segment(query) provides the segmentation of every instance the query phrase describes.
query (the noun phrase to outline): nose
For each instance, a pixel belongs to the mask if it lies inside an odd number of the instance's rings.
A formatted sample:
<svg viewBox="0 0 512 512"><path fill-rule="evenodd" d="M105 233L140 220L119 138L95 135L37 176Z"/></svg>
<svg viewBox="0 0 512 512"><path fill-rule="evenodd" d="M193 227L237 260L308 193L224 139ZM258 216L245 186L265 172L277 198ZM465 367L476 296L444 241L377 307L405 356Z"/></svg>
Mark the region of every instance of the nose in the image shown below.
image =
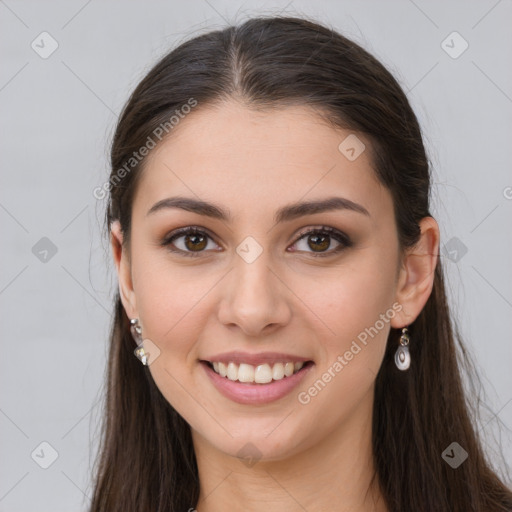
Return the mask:
<svg viewBox="0 0 512 512"><path fill-rule="evenodd" d="M289 302L292 294L281 275L270 267L270 262L266 255L269 251L265 251L254 261L248 262L237 255L234 259L234 268L226 277L227 281L224 285L218 312L219 322L231 328L237 327L247 336L256 337L268 334L287 324L291 317L291 306Z"/></svg>

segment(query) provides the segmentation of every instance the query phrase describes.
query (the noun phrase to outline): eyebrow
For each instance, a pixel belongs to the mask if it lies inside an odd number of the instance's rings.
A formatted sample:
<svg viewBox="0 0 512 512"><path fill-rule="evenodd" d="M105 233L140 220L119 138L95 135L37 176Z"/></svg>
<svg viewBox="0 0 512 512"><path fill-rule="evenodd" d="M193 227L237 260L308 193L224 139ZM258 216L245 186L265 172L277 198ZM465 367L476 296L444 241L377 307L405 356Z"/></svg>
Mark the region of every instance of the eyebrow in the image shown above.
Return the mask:
<svg viewBox="0 0 512 512"><path fill-rule="evenodd" d="M330 197L325 199L293 203L280 208L276 212L274 219L275 223L290 221L303 216L330 211L339 210L346 210L356 212L364 215L370 217L368 210L361 205L346 198L338 197ZM154 204L146 214L148 216L164 209L180 209L201 215L228 222L231 220L230 212L217 205L201 200L177 196L163 199Z"/></svg>

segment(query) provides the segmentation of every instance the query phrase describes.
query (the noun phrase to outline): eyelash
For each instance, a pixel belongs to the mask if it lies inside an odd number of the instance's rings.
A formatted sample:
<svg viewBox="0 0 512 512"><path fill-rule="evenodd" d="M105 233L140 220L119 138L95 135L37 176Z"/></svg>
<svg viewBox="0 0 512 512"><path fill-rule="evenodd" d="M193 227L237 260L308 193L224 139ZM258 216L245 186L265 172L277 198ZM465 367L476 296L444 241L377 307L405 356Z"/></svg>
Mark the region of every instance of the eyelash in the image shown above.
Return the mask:
<svg viewBox="0 0 512 512"><path fill-rule="evenodd" d="M353 243L347 235L333 228L327 226L323 226L320 228L315 228L303 231L299 233L298 237L294 243L295 244L307 235L318 234L326 234L341 244L338 248L325 252L316 253L312 252L310 254L314 257L327 257L336 254L353 245ZM182 236L192 234L204 235L213 240L211 236L206 232L194 226L188 226L190 227L181 228L175 231L165 238L161 244L161 245L166 247L170 251L186 257L199 257L205 250L195 252L172 248L172 242Z"/></svg>

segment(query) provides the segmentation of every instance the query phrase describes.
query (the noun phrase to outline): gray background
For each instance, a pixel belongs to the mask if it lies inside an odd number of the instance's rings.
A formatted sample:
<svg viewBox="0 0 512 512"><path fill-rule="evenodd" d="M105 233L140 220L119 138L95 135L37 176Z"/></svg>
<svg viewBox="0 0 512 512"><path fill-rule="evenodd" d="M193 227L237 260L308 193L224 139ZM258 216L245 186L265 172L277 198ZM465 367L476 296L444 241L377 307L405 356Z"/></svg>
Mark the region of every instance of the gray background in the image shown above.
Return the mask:
<svg viewBox="0 0 512 512"><path fill-rule="evenodd" d="M105 203L94 198L92 191L108 178L107 152L117 115L132 89L160 56L183 39L259 14L287 13L312 15L359 42L387 65L403 85L421 122L434 172L434 214L441 225L443 253L453 308L481 374L487 401L478 427L497 465L505 470L506 464L495 452L500 434L507 463L512 466L512 377L511 373L512 259L511 213L512 209L511 139L512 125L511 0L460 2L395 1L239 2L195 0L188 2L163 2L78 0L39 2L0 0L0 30L2 34L0 80L1 167L0 220L3 233L0 272L1 341L0 370L0 511L85 511L91 491L89 473L96 450L112 297L117 285L107 243L101 231ZM52 41L41 32L47 31L59 46L49 57ZM465 41L450 34L456 30L470 46L459 56Z"/></svg>

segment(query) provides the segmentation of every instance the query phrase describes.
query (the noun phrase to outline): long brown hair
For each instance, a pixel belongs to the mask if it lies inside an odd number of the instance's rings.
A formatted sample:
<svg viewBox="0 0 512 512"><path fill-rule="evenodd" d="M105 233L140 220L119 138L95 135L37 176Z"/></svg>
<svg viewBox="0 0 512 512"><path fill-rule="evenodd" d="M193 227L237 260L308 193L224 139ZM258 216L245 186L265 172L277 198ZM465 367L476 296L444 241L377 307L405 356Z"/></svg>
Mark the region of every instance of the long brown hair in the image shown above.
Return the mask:
<svg viewBox="0 0 512 512"><path fill-rule="evenodd" d="M105 219L107 236L112 221L119 219L123 235L123 249L129 252L132 203L145 158L133 160L133 155L150 140L159 141L163 125L172 137L168 119L193 99L199 107L235 97L240 98L251 108L267 109L295 104L311 106L335 127L347 128L364 134L371 142L373 168L379 180L392 194L401 249L412 247L420 236L419 220L430 215L430 168L417 119L400 85L379 61L355 43L332 30L307 19L280 16L252 18L238 26L218 30L190 39L163 57L137 86L124 108L117 125L111 149L111 174L108 185L108 203ZM463 370L469 360L448 307L441 262L438 258L432 293L416 321L410 326L412 366L408 372L397 371L392 358L397 344L388 340L385 356L376 380L373 420L373 448L377 478L389 510L407 512L495 512L512 510L512 495L484 455L462 382ZM149 372L133 354L135 346L118 292L115 299L107 372L107 386L101 444L94 473L94 491L90 512L160 512L185 511L196 506L199 494L199 479L189 426L160 393ZM440 455L454 441L466 450L468 458L454 470ZM388 339L396 341L400 332L392 328Z"/></svg>

